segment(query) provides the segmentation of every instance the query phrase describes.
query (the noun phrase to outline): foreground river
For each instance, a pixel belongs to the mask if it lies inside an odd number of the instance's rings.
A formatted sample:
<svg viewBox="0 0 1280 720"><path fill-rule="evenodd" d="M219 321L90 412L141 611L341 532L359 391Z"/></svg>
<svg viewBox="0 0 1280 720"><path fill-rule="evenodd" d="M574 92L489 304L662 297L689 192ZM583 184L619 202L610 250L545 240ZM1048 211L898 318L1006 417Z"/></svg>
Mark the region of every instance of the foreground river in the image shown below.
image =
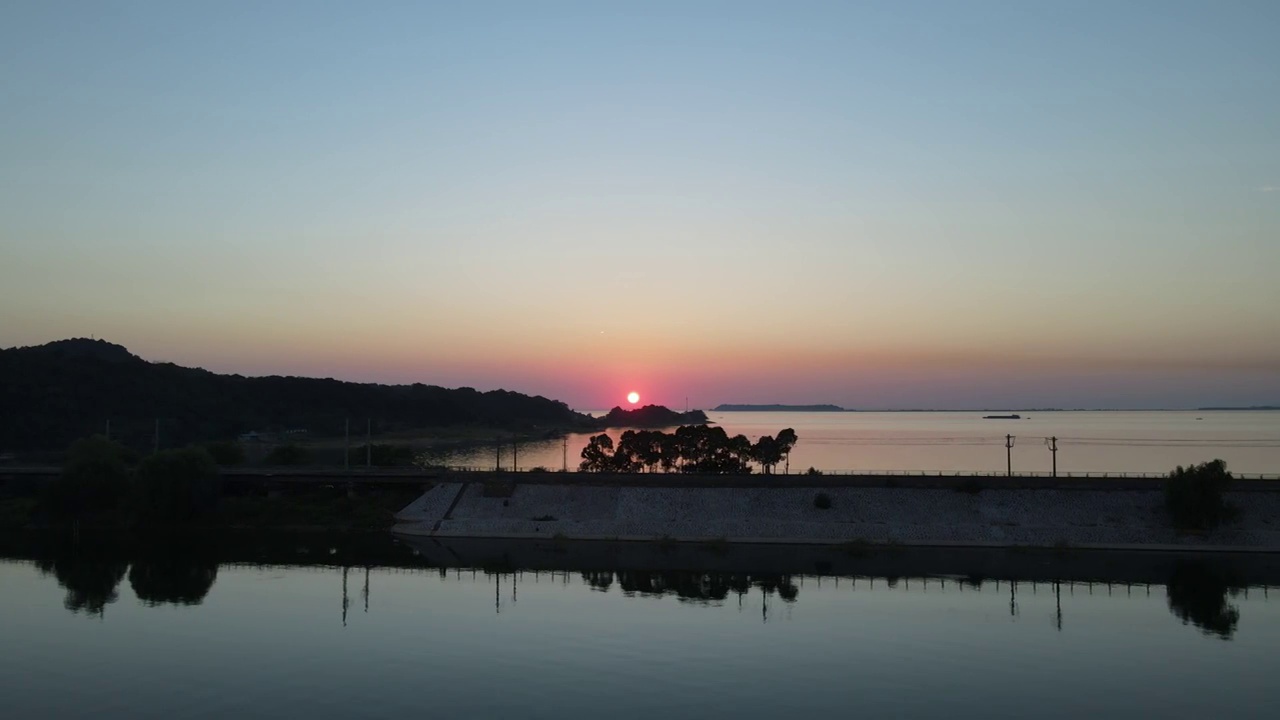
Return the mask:
<svg viewBox="0 0 1280 720"><path fill-rule="evenodd" d="M1280 563L1266 555L1246 556L843 549L836 551L547 543L539 546L486 543L408 546L380 538L361 544L323 538L241 541L235 547L177 542L117 548L105 543L9 543L0 565L0 689L5 717L113 718L216 717L768 718L789 717L1279 717L1280 603L1270 584L1280 585Z"/></svg>

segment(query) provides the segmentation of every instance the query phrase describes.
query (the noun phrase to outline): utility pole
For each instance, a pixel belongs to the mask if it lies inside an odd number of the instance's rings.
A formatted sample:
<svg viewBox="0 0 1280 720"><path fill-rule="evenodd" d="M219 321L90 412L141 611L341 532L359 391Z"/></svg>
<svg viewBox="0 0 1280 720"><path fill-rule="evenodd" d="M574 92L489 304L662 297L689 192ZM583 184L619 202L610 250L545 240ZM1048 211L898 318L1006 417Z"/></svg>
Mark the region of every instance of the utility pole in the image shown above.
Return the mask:
<svg viewBox="0 0 1280 720"><path fill-rule="evenodd" d="M501 447L502 443L499 437L495 441L495 471L500 471L501 467Z"/></svg>
<svg viewBox="0 0 1280 720"><path fill-rule="evenodd" d="M567 436L562 438L562 445L563 463L562 472L567 472Z"/></svg>
<svg viewBox="0 0 1280 720"><path fill-rule="evenodd" d="M1014 447L1015 437L1008 433L1006 436L1007 464L1007 476L1012 477L1011 464L1011 449Z"/></svg>
<svg viewBox="0 0 1280 720"><path fill-rule="evenodd" d="M1056 444L1057 440L1056 436L1048 439L1048 443L1052 456L1052 477L1057 478L1056 459L1056 453L1058 449Z"/></svg>
<svg viewBox="0 0 1280 720"><path fill-rule="evenodd" d="M518 437L513 435L512 441L513 445L513 471L518 471Z"/></svg>
<svg viewBox="0 0 1280 720"><path fill-rule="evenodd" d="M371 418L367 418L366 439L366 469L371 468Z"/></svg>
<svg viewBox="0 0 1280 720"><path fill-rule="evenodd" d="M350 471L350 420L348 416L345 420L344 462L344 471Z"/></svg>

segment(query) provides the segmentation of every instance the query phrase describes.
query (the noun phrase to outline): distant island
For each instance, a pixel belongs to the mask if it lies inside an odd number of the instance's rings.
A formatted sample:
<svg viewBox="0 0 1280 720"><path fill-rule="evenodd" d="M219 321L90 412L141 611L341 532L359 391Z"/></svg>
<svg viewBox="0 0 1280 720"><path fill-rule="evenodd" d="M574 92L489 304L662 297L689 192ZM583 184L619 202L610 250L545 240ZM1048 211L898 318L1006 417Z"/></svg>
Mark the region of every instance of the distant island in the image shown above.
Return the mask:
<svg viewBox="0 0 1280 720"><path fill-rule="evenodd" d="M615 427L640 428L653 428L674 427L682 425L701 425L710 422L704 411L696 410L681 413L658 405L648 405L634 410L625 410L620 407L614 407L608 414L596 420L597 426L601 429Z"/></svg>
<svg viewBox="0 0 1280 720"><path fill-rule="evenodd" d="M836 405L828 404L805 405L767 404L722 404L715 407L712 411L723 412L851 412L853 411Z"/></svg>
<svg viewBox="0 0 1280 720"><path fill-rule="evenodd" d="M1235 407L1205 407L1197 408L1198 411L1271 411L1280 410L1280 406L1270 405L1263 405L1261 406Z"/></svg>

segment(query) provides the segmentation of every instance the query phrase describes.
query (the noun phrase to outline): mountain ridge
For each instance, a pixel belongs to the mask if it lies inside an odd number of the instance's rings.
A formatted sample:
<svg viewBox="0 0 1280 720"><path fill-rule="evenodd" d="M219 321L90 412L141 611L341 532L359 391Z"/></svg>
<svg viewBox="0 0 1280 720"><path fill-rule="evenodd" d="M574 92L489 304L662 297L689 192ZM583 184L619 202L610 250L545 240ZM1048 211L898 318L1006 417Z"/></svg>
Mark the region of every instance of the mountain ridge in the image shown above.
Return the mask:
<svg viewBox="0 0 1280 720"><path fill-rule="evenodd" d="M507 430L536 428L595 429L597 421L559 401L501 389L482 392L469 387L451 388L422 384L386 385L294 376L248 377L148 361L106 340L77 338L0 351L0 451L59 451L78 438L111 429L113 438L144 450L159 430L166 447L208 440L229 439L250 431L294 431L322 437L341 437L350 418L355 432L363 434L366 417L375 432L391 432L432 427L472 425Z"/></svg>

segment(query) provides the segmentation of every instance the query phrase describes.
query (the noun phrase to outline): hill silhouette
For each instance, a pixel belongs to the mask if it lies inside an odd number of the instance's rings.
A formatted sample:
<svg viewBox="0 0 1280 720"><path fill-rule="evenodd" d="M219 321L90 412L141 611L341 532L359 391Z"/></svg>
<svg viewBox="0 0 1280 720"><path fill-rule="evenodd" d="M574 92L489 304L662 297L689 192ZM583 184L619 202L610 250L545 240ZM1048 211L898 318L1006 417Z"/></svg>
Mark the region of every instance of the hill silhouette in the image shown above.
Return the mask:
<svg viewBox="0 0 1280 720"><path fill-rule="evenodd" d="M647 405L633 410L626 410L616 406L607 414L597 421L601 429L610 427L653 428L672 427L683 425L696 425L708 423L708 418L702 410L695 410L682 413L657 405Z"/></svg>
<svg viewBox="0 0 1280 720"><path fill-rule="evenodd" d="M352 420L352 435L363 434L365 418L372 418L374 431L381 433L424 428L469 425L507 430L596 428L599 422L555 400L503 390L481 392L471 388L450 389L421 384L391 386L289 376L250 377L218 374L202 369L145 361L121 346L100 340L72 339L37 346L0 350L0 452L59 451L78 438L104 431L110 419L113 438L142 449L151 447L158 418L165 448L208 440L230 439L251 431L272 433L305 432L311 437L342 436L347 418Z"/></svg>

